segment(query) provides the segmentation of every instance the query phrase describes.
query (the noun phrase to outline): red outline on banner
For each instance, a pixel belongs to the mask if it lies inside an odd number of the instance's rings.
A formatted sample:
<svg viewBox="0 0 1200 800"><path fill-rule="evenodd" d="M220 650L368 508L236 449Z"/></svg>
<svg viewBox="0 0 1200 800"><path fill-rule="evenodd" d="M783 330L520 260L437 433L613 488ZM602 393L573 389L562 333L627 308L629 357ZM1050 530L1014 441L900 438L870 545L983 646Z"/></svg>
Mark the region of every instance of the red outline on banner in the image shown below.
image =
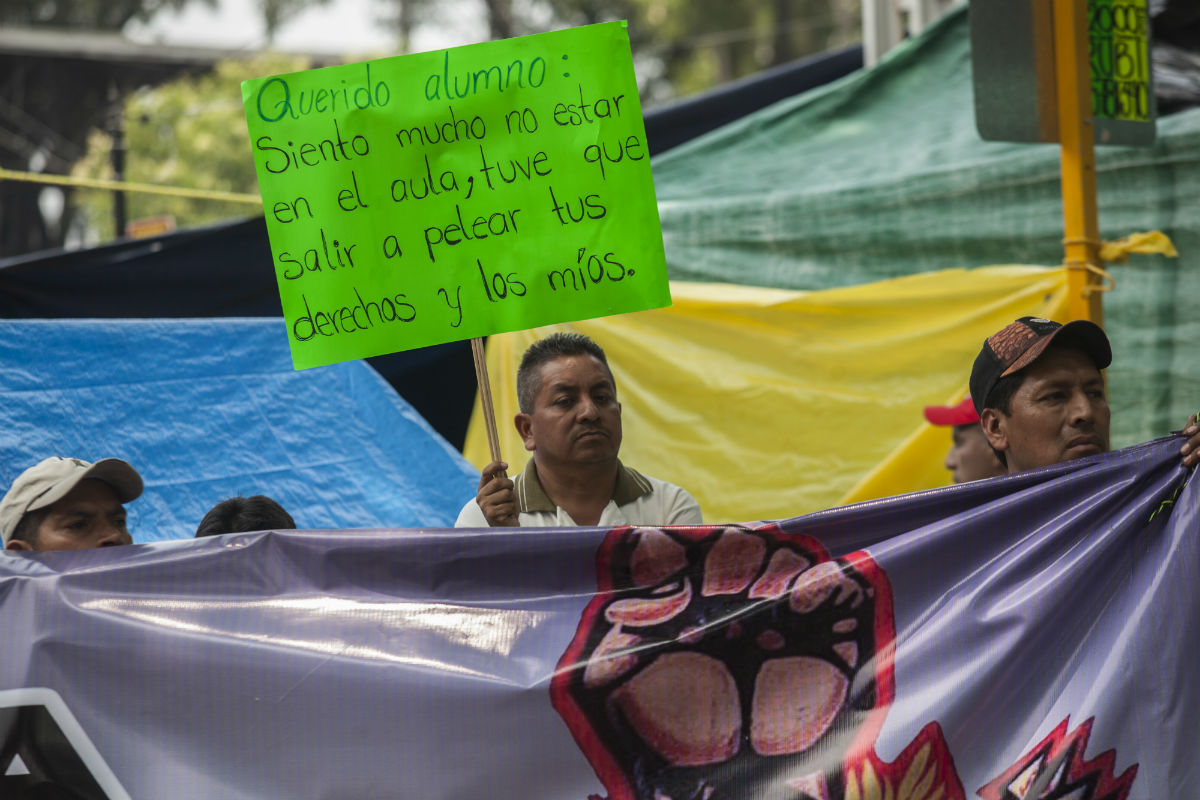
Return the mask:
<svg viewBox="0 0 1200 800"><path fill-rule="evenodd" d="M550 685L551 703L566 725L612 800L636 800L628 776L598 736L583 711L570 695L568 681L571 670L583 668L580 660L593 624L603 611L613 590L612 566L615 547L636 528L613 528L606 534L597 551L596 562L597 592L584 608L574 636L557 664ZM874 754L874 745L895 696L894 663L896 636L891 585L884 571L864 549L845 556L840 560L858 572L873 590L875 651L871 656L875 664L875 703L843 759L843 776L852 767L857 768L869 758L877 766L883 765ZM814 565L833 560L827 548L817 539L807 534L788 532L776 524L746 530L769 539L772 544L792 546L815 557ZM666 529L679 538L699 542L730 526L693 526ZM948 759L950 774L958 784L952 760L935 722L923 729L915 744L919 749L921 737L937 732L938 752ZM961 786L957 798L947 792L947 800L960 800ZM917 752L911 745L904 753ZM903 766L900 758L893 764Z"/></svg>
<svg viewBox="0 0 1200 800"><path fill-rule="evenodd" d="M1081 782L1093 775L1097 776L1094 791L1084 796L1086 800L1125 800L1132 788L1139 766L1135 762L1119 776L1114 776L1116 749L1107 749L1088 761L1084 758L1095 717L1090 717L1068 734L1069 715L1038 744L1023 755L1011 766L994 779L978 789L977 794L985 800L1002 800L1005 788L1021 773L1038 760L1048 763L1068 748L1074 747L1070 757L1062 766L1063 783L1067 785ZM1051 784L1047 789L1057 788Z"/></svg>
<svg viewBox="0 0 1200 800"><path fill-rule="evenodd" d="M869 764L880 784L889 787L892 793L882 789L883 796L899 796L899 789L921 750L927 746L931 749L921 775L927 775L931 768L936 770L933 779L929 783L926 792L910 800L924 800L937 794L937 790L942 789L942 800L966 800L966 796L940 726L937 722L930 722L919 732L917 736L890 764L882 761L873 751L853 765L847 762L844 774L844 782L848 787L852 779L860 784L865 767ZM916 785L924 784L925 780L917 780Z"/></svg>
<svg viewBox="0 0 1200 800"><path fill-rule="evenodd" d="M592 765L603 786L619 786L620 794L614 794L613 800L634 800L633 791L622 768L601 741L578 705L571 697L567 684L569 672L582 667L579 658L586 645L587 635L596 617L602 613L607 597L613 591L611 566L614 548L634 528L613 528L606 533L598 549L596 557L596 574L597 592L584 608L574 636L557 664L549 686L552 705L565 722L581 751Z"/></svg>

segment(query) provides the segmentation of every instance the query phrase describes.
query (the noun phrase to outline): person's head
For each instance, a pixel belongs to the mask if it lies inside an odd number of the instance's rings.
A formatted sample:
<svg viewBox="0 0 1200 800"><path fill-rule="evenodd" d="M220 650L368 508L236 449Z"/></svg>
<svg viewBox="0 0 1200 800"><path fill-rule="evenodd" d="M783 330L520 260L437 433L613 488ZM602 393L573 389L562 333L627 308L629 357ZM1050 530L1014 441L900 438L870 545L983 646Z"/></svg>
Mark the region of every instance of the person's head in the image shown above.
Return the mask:
<svg viewBox="0 0 1200 800"><path fill-rule="evenodd" d="M212 535L261 531L295 529L296 525L293 519L284 508L271 498L261 495L248 497L233 497L219 503L206 513L199 525L195 535L197 538Z"/></svg>
<svg viewBox="0 0 1200 800"><path fill-rule="evenodd" d="M1001 456L1010 474L1108 451L1110 416L1101 370L1110 365L1112 357L1110 344L1101 327L1087 321L1075 321L1064 325L1042 318L1022 317L987 339L976 359L969 384L984 434L992 448Z"/></svg>
<svg viewBox="0 0 1200 800"><path fill-rule="evenodd" d="M539 466L574 465L612 461L616 459L622 438L621 407L617 399L616 387L603 350L585 335L559 333L534 343L525 353L518 370L517 387L520 412L514 419L514 424Z"/></svg>
<svg viewBox="0 0 1200 800"><path fill-rule="evenodd" d="M1008 471L984 435L970 395L962 401L952 406L928 406L924 408L924 416L932 425L950 427L952 431L952 443L945 458L944 465L952 474L954 483L961 483L1004 475Z"/></svg>
<svg viewBox="0 0 1200 800"><path fill-rule="evenodd" d="M123 505L139 497L144 487L140 475L126 461L110 458L91 463L79 459L51 457L26 470L18 477L0 502L0 533L5 549L34 551L83 549L132 543L132 539L126 525L126 513Z"/></svg>

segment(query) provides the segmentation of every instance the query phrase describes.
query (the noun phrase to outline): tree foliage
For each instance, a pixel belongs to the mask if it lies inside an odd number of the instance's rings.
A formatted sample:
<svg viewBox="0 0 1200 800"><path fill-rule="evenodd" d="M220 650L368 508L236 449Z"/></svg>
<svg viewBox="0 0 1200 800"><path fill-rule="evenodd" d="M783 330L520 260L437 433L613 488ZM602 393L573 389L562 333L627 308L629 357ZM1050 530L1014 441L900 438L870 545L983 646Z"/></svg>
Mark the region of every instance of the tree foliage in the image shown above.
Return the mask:
<svg viewBox="0 0 1200 800"><path fill-rule="evenodd" d="M89 130L102 124L114 101L133 86L179 72L182 68L136 61L122 62L94 57L85 47L59 54L32 54L16 51L0 54L0 168L64 173L84 149ZM0 186L0 257L61 246L73 216L73 191L15 181L1 181ZM147 19L165 8L179 9L191 2L213 4L214 0L0 0L0 25L115 32L132 19ZM44 215L40 200L56 196L64 202L64 214Z"/></svg>
<svg viewBox="0 0 1200 800"><path fill-rule="evenodd" d="M134 19L145 20L165 9L178 9L195 0L0 0L0 23L17 25L110 30L120 30L125 24ZM215 0L199 0L210 6L215 5Z"/></svg>
<svg viewBox="0 0 1200 800"><path fill-rule="evenodd" d="M125 180L164 186L258 194L258 187L241 99L240 83L251 78L306 69L309 65L304 58L272 54L245 61L220 61L211 73L178 80L131 94L123 105L127 154ZM259 212L255 205L131 192L127 194L129 219L172 214L181 228ZM95 130L89 138L87 154L77 165L75 175L110 179L111 136ZM112 192L95 190L80 194L89 228L109 238L112 228Z"/></svg>
<svg viewBox="0 0 1200 800"><path fill-rule="evenodd" d="M628 19L635 60L642 69L643 93L653 99L693 93L793 59L859 40L860 4L857 0L468 0L485 22L492 39L620 19ZM383 17L395 22L404 53L415 27L443 22L429 14L430 0L378 0L379 7L390 10Z"/></svg>
<svg viewBox="0 0 1200 800"><path fill-rule="evenodd" d="M654 97L689 95L761 70L860 39L858 4L852 0L625 0L635 55L641 62L658 61L659 75L650 77L647 93ZM553 0L561 4L585 6L597 4L596 0Z"/></svg>
<svg viewBox="0 0 1200 800"><path fill-rule="evenodd" d="M310 6L315 5L327 5L330 0L258 0L259 10L263 20L267 41L273 42L276 34L281 26L292 16Z"/></svg>
<svg viewBox="0 0 1200 800"><path fill-rule="evenodd" d="M441 17L436 13L439 9L438 0L382 0L376 20L396 33L398 53L408 53L412 51L412 38L415 31L421 26L441 23Z"/></svg>
<svg viewBox="0 0 1200 800"><path fill-rule="evenodd" d="M628 18L635 59L642 69L644 95L660 98L690 93L838 43L837 37L853 38L857 20L840 5L853 0L469 0L487 21L491 36L513 35ZM257 194L257 185L240 98L240 82L249 78L306 68L302 60L276 55L245 61L222 62L208 75L181 79L131 94L124 104L127 155L126 181ZM127 194L129 219L172 213L180 226L191 226L258 211L253 206L205 200L132 193ZM378 0L379 17L395 25L402 46L418 26L450 23L437 17L434 0ZM112 192L87 191L79 199L89 228L106 238L112 235ZM91 134L86 155L74 173L91 177L110 177L111 137L97 131ZM262 12L295 13L306 4L319 4L327 0L259 0Z"/></svg>

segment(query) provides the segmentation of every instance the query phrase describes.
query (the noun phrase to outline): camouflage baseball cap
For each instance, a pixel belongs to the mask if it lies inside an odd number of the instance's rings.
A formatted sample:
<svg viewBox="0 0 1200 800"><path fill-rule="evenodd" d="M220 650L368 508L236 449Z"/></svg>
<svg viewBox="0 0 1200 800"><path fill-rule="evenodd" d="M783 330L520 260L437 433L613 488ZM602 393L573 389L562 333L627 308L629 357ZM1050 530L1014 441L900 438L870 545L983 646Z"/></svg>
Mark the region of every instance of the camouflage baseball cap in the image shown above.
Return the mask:
<svg viewBox="0 0 1200 800"><path fill-rule="evenodd" d="M1020 318L988 338L975 360L970 379L970 391L976 411L981 415L988 396L999 380L1032 364L1053 341L1075 347L1086 353L1100 370L1108 367L1112 359L1111 346L1103 329L1090 321L1078 320L1063 324L1047 319L1027 316Z"/></svg>

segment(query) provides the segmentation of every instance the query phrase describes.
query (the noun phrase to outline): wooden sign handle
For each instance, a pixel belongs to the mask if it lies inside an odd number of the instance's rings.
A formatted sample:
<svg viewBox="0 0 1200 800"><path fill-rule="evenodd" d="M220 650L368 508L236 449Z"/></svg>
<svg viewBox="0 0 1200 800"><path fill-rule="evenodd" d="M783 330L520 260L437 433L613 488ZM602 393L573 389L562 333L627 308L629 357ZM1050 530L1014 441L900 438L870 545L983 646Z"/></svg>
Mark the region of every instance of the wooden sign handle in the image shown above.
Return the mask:
<svg viewBox="0 0 1200 800"><path fill-rule="evenodd" d="M482 411L485 423L491 457L492 461L502 461L501 456L494 410L486 364L483 341L480 337L471 338L471 345L480 397Z"/></svg>

